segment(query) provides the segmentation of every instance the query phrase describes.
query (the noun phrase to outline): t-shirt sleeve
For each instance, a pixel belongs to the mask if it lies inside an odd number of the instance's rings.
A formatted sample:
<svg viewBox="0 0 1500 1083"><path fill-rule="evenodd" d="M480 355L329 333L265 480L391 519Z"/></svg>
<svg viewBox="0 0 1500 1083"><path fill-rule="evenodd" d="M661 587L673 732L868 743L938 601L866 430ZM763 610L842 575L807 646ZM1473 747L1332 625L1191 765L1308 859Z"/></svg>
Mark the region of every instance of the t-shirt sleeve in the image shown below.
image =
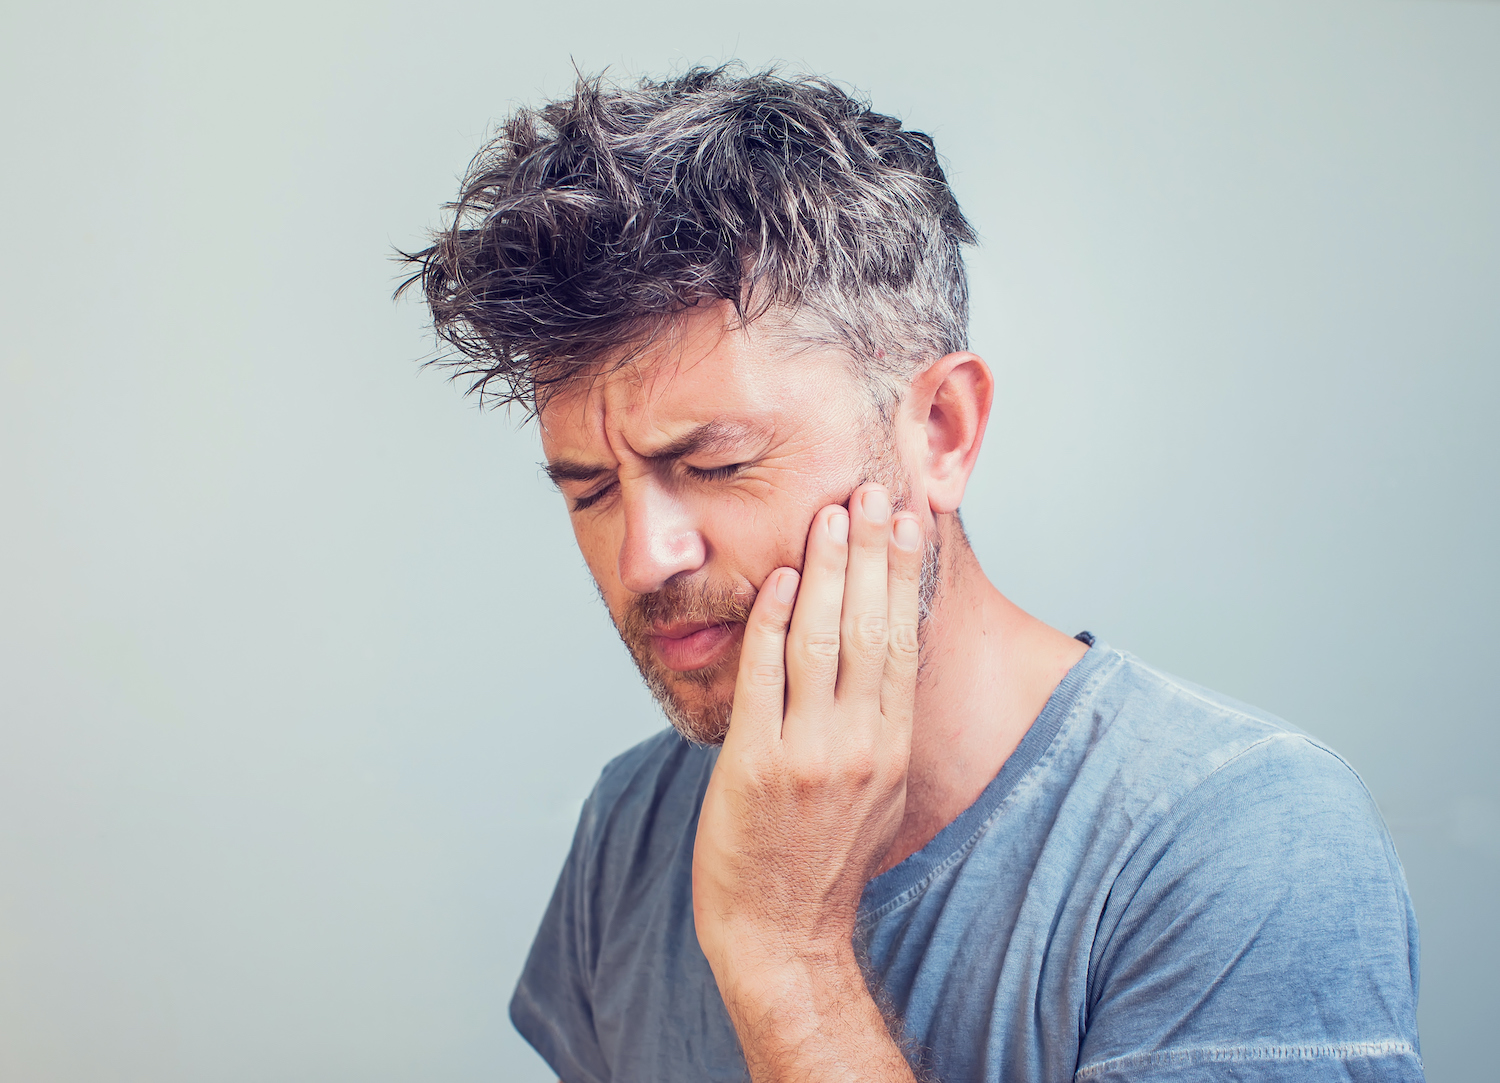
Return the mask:
<svg viewBox="0 0 1500 1083"><path fill-rule="evenodd" d="M1280 734L1253 746L1210 775L1158 823L1119 873L1103 913L1090 962L1088 1002L1076 1079L1093 1083L1332 1080L1407 1081L1423 1079L1416 1029L1417 931L1401 867L1372 799L1352 771L1337 757L1300 735Z"/></svg>
<svg viewBox="0 0 1500 1083"><path fill-rule="evenodd" d="M592 858L597 816L597 789L583 806L573 843L534 941L510 1005L511 1022L566 1083L609 1083L610 1073L595 1031L590 992L596 962L590 911L595 870Z"/></svg>

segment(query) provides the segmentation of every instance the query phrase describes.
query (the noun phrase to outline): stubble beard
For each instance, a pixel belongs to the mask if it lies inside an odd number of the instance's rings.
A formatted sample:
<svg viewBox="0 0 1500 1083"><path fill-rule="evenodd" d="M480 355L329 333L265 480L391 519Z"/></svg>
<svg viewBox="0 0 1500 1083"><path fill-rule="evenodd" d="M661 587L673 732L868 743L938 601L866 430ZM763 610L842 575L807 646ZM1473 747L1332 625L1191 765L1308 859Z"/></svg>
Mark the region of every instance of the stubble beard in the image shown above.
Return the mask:
<svg viewBox="0 0 1500 1083"><path fill-rule="evenodd" d="M649 691L660 705L669 723L685 738L701 747L722 745L730 724L739 651L735 649L707 667L684 672L668 669L655 657L650 640L651 629L676 623L699 622L744 626L757 593L747 581L733 586L689 579L668 583L655 592L633 596L621 616L611 616ZM868 455L861 481L877 481L885 485L892 495L893 511L906 508L912 491L889 439ZM925 537L919 592L918 639L920 652L926 626L935 606L941 582L941 544L936 534Z"/></svg>
<svg viewBox="0 0 1500 1083"><path fill-rule="evenodd" d="M649 689L673 727L691 742L702 745L722 745L731 716L734 679L738 663L738 651L729 652L708 666L688 671L674 671L662 665L653 652L650 637L652 628L677 623L699 622L744 627L756 595L748 583L733 587L692 579L669 583L655 592L633 596L624 614L614 619L618 631Z"/></svg>

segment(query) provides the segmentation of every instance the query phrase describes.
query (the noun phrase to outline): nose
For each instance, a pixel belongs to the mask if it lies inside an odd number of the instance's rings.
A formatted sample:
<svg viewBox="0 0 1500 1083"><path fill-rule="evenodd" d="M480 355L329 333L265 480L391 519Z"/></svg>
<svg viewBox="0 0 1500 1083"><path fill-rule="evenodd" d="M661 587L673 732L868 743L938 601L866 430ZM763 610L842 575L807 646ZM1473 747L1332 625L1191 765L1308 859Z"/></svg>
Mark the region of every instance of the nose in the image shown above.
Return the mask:
<svg viewBox="0 0 1500 1083"><path fill-rule="evenodd" d="M674 576L695 571L703 566L707 556L705 540L689 508L653 476L622 480L621 491L625 527L618 560L618 569L622 586L636 594L649 593L660 589Z"/></svg>

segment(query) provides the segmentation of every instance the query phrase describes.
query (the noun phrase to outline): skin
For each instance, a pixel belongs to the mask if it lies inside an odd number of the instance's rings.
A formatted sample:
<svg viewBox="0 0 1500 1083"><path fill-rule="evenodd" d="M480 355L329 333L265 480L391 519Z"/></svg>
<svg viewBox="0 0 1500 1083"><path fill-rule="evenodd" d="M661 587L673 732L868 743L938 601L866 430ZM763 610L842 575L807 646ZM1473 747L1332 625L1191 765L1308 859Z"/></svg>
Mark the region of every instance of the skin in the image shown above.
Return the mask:
<svg viewBox="0 0 1500 1083"><path fill-rule="evenodd" d="M1086 647L1014 607L985 577L954 519L982 443L994 381L982 359L967 351L938 358L916 375L895 412L894 437L909 490L908 504L894 512L886 488L868 481L870 401L837 350L791 350L769 318L743 329L722 304L691 310L633 364L608 371L550 400L540 416L544 452L566 498L579 547L617 624L637 598L675 582L700 581L755 597L747 622L726 627L653 629L651 662L686 709L733 701L731 722L701 810L693 867L695 927L756 1081L909 1080L914 1078L865 982L851 944L857 905L866 881L917 851L979 796ZM941 587L918 647L917 594L923 535L942 539ZM717 665L723 671L705 686L682 673Z"/></svg>

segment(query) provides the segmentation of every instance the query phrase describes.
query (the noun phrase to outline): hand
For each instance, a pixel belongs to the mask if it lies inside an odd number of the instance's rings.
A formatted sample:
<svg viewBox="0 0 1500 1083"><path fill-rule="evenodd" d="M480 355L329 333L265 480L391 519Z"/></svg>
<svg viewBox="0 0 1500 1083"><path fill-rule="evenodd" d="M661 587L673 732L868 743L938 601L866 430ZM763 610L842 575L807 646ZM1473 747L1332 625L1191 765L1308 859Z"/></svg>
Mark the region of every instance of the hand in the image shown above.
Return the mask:
<svg viewBox="0 0 1500 1083"><path fill-rule="evenodd" d="M918 593L922 559L920 523L910 511L892 517L887 490L871 483L856 490L847 507L824 507L812 521L801 580L792 568L776 569L765 580L746 624L729 731L706 792L697 829L693 869L694 914L698 938L734 1016L737 1002L773 1001L798 984L796 975L819 967L853 973L862 994L851 944L856 911L865 884L883 859L902 821L917 670Z"/></svg>

